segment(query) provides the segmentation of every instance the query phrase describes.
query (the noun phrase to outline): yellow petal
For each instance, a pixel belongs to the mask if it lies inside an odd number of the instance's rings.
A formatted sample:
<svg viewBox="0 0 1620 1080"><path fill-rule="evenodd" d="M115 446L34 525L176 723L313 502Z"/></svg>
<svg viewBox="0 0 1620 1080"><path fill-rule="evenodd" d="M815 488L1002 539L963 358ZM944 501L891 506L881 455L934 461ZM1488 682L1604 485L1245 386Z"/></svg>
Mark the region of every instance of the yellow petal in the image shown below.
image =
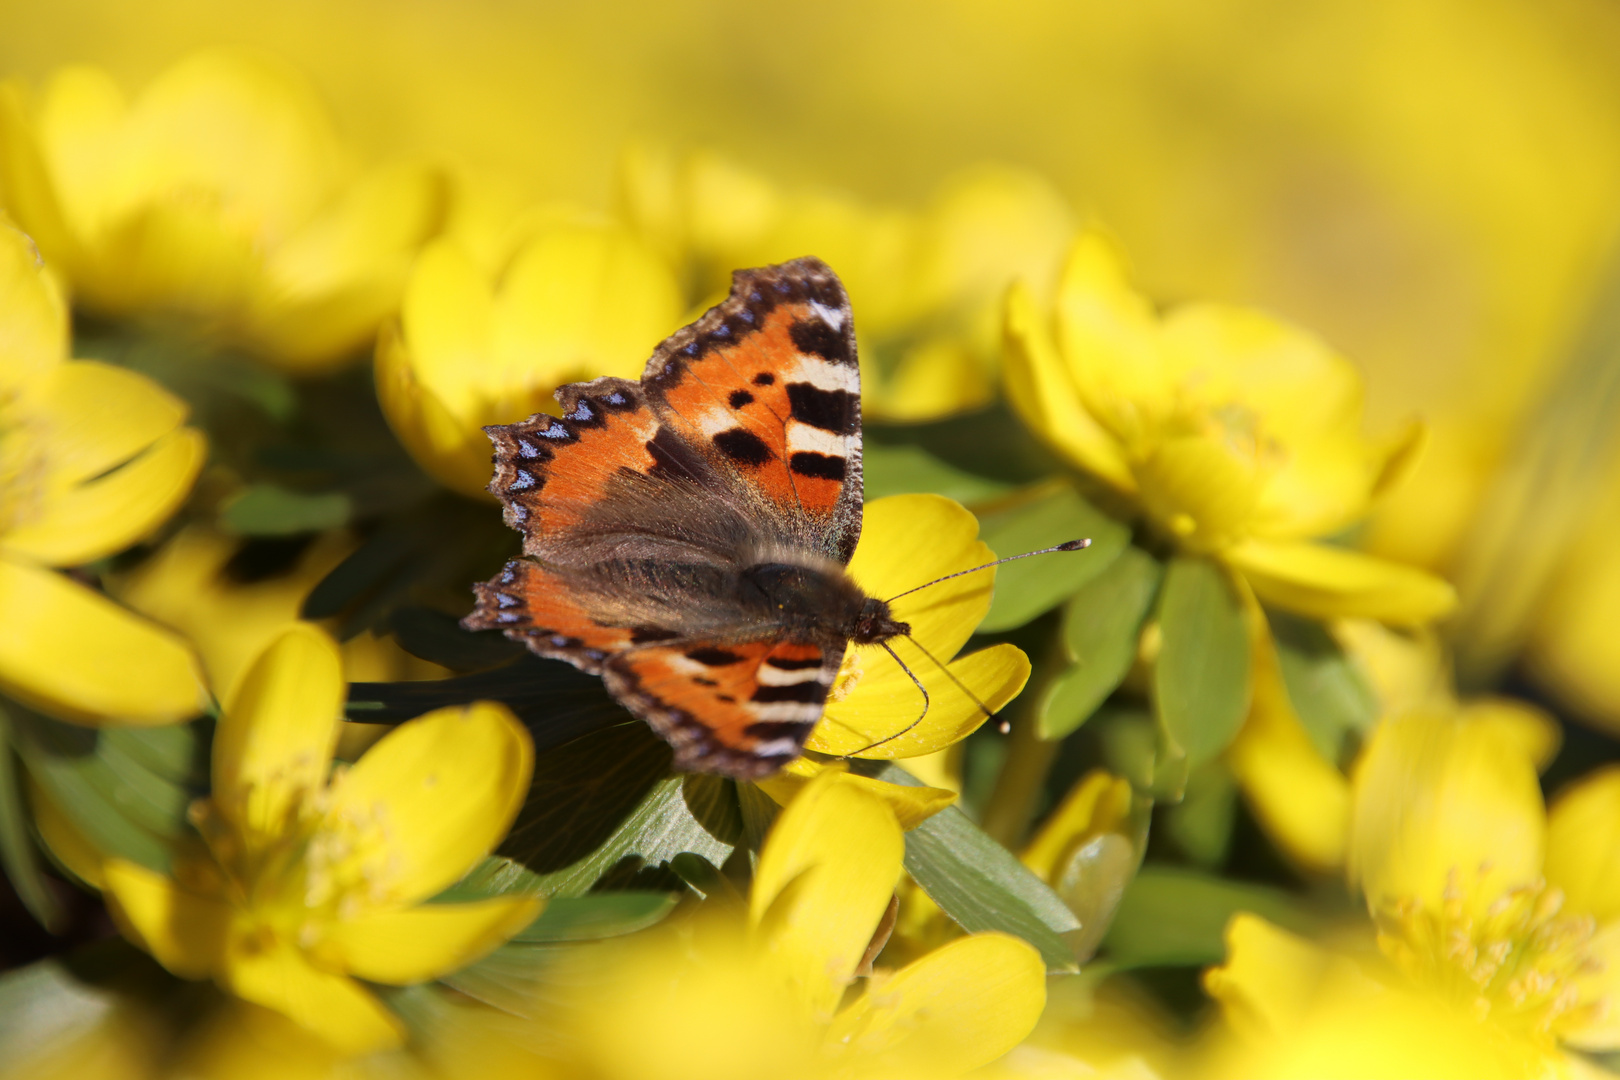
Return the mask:
<svg viewBox="0 0 1620 1080"><path fill-rule="evenodd" d="M125 859L108 859L103 866L104 889L109 908L123 933L175 974L185 978L200 979L219 972L224 962L233 910L222 898L200 895L181 888L171 879Z"/></svg>
<svg viewBox="0 0 1620 1080"><path fill-rule="evenodd" d="M881 799L828 773L812 781L779 816L760 853L748 910L764 960L804 1003L812 1017L830 1018L866 949L891 898L900 873L905 841L892 813Z"/></svg>
<svg viewBox="0 0 1620 1080"><path fill-rule="evenodd" d="M1534 764L1518 739L1497 724L1476 724L1442 712L1421 710L1383 720L1364 750L1353 777L1353 803L1348 861L1351 879L1362 886L1371 905L1410 897L1438 909L1449 880L1485 904L1506 888L1529 883L1541 874L1545 844L1545 814Z"/></svg>
<svg viewBox="0 0 1620 1080"><path fill-rule="evenodd" d="M338 646L327 633L312 624L298 623L283 631L258 658L227 705L217 727L213 744L212 768L214 799L229 819L251 835L274 836L286 828L288 816L319 793L327 774L341 719L346 688Z"/></svg>
<svg viewBox="0 0 1620 1080"><path fill-rule="evenodd" d="M151 379L129 369L95 361L69 361L58 366L43 387L39 406L49 430L51 473L61 483L76 483L99 476L129 460L184 423L187 412L186 404Z"/></svg>
<svg viewBox="0 0 1620 1080"><path fill-rule="evenodd" d="M405 1033L401 1021L349 977L314 968L302 952L276 939L266 940L233 940L220 981L237 996L280 1012L344 1052L358 1054L394 1046L401 1042Z"/></svg>
<svg viewBox="0 0 1620 1080"><path fill-rule="evenodd" d="M204 705L203 675L195 657L183 639L137 616L103 596L52 571L0 558L0 687L19 700L57 716L88 724L148 725L169 723L197 715Z"/></svg>
<svg viewBox="0 0 1620 1080"><path fill-rule="evenodd" d="M30 777L28 785L29 802L34 824L43 843L53 857L75 877L93 888L104 889L103 868L104 856L60 807L45 788Z"/></svg>
<svg viewBox="0 0 1620 1080"><path fill-rule="evenodd" d="M1015 284L1008 296L1005 310L1003 371L1008 398L1025 423L1048 444L1076 464L1123 492L1135 491L1135 484L1118 442L1087 411L1043 323L1032 291L1023 281Z"/></svg>
<svg viewBox="0 0 1620 1080"><path fill-rule="evenodd" d="M908 831L955 802L956 792L947 789L892 783L849 773L843 761L821 763L802 756L773 776L755 783L779 805L786 807L810 783L819 775L830 772L836 774L838 783L854 786L883 800L894 813L902 829Z"/></svg>
<svg viewBox="0 0 1620 1080"><path fill-rule="evenodd" d="M254 332L271 358L280 365L302 372L318 371L348 358L367 344L378 326L397 307L415 251L439 222L444 197L442 176L420 166L396 165L375 170L349 186L339 202L308 223L269 256L265 268L265 285L256 307Z"/></svg>
<svg viewBox="0 0 1620 1080"><path fill-rule="evenodd" d="M49 491L37 516L0 536L0 549L50 565L69 566L83 563L123 550L151 533L178 509L187 497L207 455L207 440L199 430L185 427L164 436L138 456L104 476L79 485Z"/></svg>
<svg viewBox="0 0 1620 1080"><path fill-rule="evenodd" d="M379 403L392 430L419 465L451 489L476 498L490 499L487 488L492 476L489 439L475 421L455 415L435 391L419 379L414 358L395 326L384 326L378 344L373 376Z"/></svg>
<svg viewBox="0 0 1620 1080"><path fill-rule="evenodd" d="M848 566L849 575L870 595L884 600L919 586L928 586L894 602L893 617L910 625L912 635L943 662L953 657L974 631L990 607L996 571L988 570L929 585L938 578L993 561L997 555L978 539L978 521L971 513L949 498L930 494L905 494L879 499L864 506L861 540Z"/></svg>
<svg viewBox="0 0 1620 1080"><path fill-rule="evenodd" d="M1227 762L1250 807L1267 835L1296 863L1317 872L1335 871L1343 866L1350 825L1351 791L1349 782L1334 764L1321 756L1300 723L1277 669L1273 648L1268 644L1257 659L1253 700L1247 721L1225 754Z"/></svg>
<svg viewBox="0 0 1620 1080"><path fill-rule="evenodd" d="M67 308L54 281L44 271L44 262L32 240L0 215L0 314L0 391L25 385L45 375L66 356L68 335Z"/></svg>
<svg viewBox="0 0 1620 1080"><path fill-rule="evenodd" d="M400 986L425 981L458 969L484 956L534 920L542 908L540 899L514 896L457 904L429 904L401 910L365 913L353 919L329 925L321 946L321 955L326 958L329 948L345 970L369 981Z"/></svg>
<svg viewBox="0 0 1620 1080"><path fill-rule="evenodd" d="M1068 854L1087 839L1106 833L1123 831L1134 802L1129 782L1098 768L1089 773L1071 789L1057 809L1052 812L1022 853L1021 859L1027 867L1044 880L1051 882Z"/></svg>
<svg viewBox="0 0 1620 1080"><path fill-rule="evenodd" d="M653 345L678 326L684 309L673 274L655 255L629 234L615 227L560 223L538 232L512 260L499 292L492 324L492 362L485 363L493 398L508 387L545 386L607 374L638 378Z"/></svg>
<svg viewBox="0 0 1620 1080"><path fill-rule="evenodd" d="M860 678L844 697L829 703L824 716L805 745L821 753L876 759L906 758L934 753L954 744L978 729L990 716L1019 694L1032 671L1028 657L1014 645L1003 642L948 663L949 678L908 641L897 639L890 644L901 659L928 688L927 711L924 715L922 693L891 656L875 648L860 649L851 662Z"/></svg>
<svg viewBox="0 0 1620 1080"><path fill-rule="evenodd" d="M1608 923L1620 916L1620 766L1609 766L1593 772L1560 792L1548 810L1545 875L1550 883L1564 891L1569 911L1594 917L1599 923Z"/></svg>
<svg viewBox="0 0 1620 1080"><path fill-rule="evenodd" d="M74 246L64 220L56 186L45 163L36 127L30 114L27 92L19 79L0 83L0 199L20 227L46 252L58 272L64 271L71 263ZM60 337L64 347L49 355L33 353L48 363L65 355L66 325L64 308L56 314L61 320ZM0 348L0 358L12 355L8 348ZM30 353L26 348L14 354L20 357ZM10 309L9 300L0 307Z"/></svg>
<svg viewBox="0 0 1620 1080"><path fill-rule="evenodd" d="M504 836L528 791L534 753L528 732L506 707L489 701L441 709L400 725L369 750L356 765L333 784L328 815L331 819L386 820L393 848L389 900L406 904L432 895L460 878Z"/></svg>
<svg viewBox="0 0 1620 1080"><path fill-rule="evenodd" d="M1591 962L1587 968L1574 975L1580 1001L1587 1005L1605 1002L1597 1008L1580 1010L1576 1023L1560 1026L1556 1033L1560 1040L1587 1051L1602 1052L1620 1049L1620 1012L1612 1006L1620 989L1620 922L1612 922L1602 926L1587 944L1586 953ZM1585 914L1592 911L1572 901L1571 912ZM1592 837L1593 843L1602 843L1610 837L1601 834Z"/></svg>
<svg viewBox="0 0 1620 1080"><path fill-rule="evenodd" d="M1237 1031L1258 1040L1275 1038L1297 1028L1304 1020L1321 986L1334 982L1363 987L1369 993L1376 992L1376 985L1348 961L1311 942L1283 930L1257 916L1240 912L1229 921L1225 934L1227 956L1224 964L1205 973L1204 987L1221 1006L1226 1019Z"/></svg>
<svg viewBox="0 0 1620 1080"><path fill-rule="evenodd" d="M1318 544L1279 542L1250 539L1226 550L1224 557L1245 575L1259 598L1270 605L1316 618L1364 617L1395 624L1418 625L1447 615L1457 603L1452 585L1426 572L1356 552Z"/></svg>
<svg viewBox="0 0 1620 1080"><path fill-rule="evenodd" d="M1035 948L1019 939L1001 933L983 933L961 938L933 951L888 978L875 978L865 994L840 1013L829 1028L825 1046L835 1061L845 1056L855 1075L887 1078L900 1077L937 1078L963 1075L1001 1056L1020 1042L1034 1027L1046 1002L1045 966Z"/></svg>
<svg viewBox="0 0 1620 1080"><path fill-rule="evenodd" d="M1557 754L1562 741L1562 731L1557 720L1543 710L1525 702L1511 698L1484 695L1471 698L1458 707L1466 723L1494 725L1507 740L1514 745L1516 752L1528 758L1539 773L1545 770Z"/></svg>

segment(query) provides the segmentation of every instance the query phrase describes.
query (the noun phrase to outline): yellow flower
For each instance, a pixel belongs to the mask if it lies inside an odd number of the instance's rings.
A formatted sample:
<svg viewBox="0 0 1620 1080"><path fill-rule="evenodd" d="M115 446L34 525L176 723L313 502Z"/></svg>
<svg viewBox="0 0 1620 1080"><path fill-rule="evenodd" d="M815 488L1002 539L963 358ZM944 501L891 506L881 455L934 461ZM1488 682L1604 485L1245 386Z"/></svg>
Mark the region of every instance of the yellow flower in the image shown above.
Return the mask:
<svg viewBox="0 0 1620 1080"><path fill-rule="evenodd" d="M440 178L423 168L396 166L356 175L311 90L291 74L231 52L211 51L193 55L163 72L131 102L104 70L72 66L56 73L33 108L18 84L0 89L0 198L70 281L78 303L99 313L172 319L207 336L242 345L293 371L323 370L356 355L396 305L413 252L437 226L442 199Z"/></svg>
<svg viewBox="0 0 1620 1080"><path fill-rule="evenodd" d="M507 897L462 904L423 904L470 869L504 835L526 792L533 756L528 734L504 707L489 703L439 710L402 725L379 741L352 769L329 771L345 689L337 646L322 631L305 624L283 633L248 673L219 723L213 742L213 794L192 810L207 851L180 855L172 878L122 859L109 858L99 870L110 908L126 934L178 976L214 979L233 994L285 1014L347 1052L395 1044L402 1036L401 1023L354 979L396 985L425 981L464 965L496 946L536 916L538 900Z"/></svg>
<svg viewBox="0 0 1620 1080"><path fill-rule="evenodd" d="M0 217L0 691L54 715L85 723L159 724L195 715L204 702L201 672L183 641L52 568L78 566L117 552L149 535L183 503L206 454L205 439L184 424L185 406L142 375L101 363L69 360L67 309L29 240Z"/></svg>
<svg viewBox="0 0 1620 1080"><path fill-rule="evenodd" d="M825 754L876 759L911 758L937 752L971 734L988 718L980 703L994 711L1015 697L1030 676L1029 659L1014 645L1001 643L953 660L988 611L994 587L994 570L986 570L929 586L894 602L893 617L910 625L910 638L896 638L886 643L928 689L927 712L919 688L882 646L850 646L824 712L806 747ZM996 556L977 536L978 520L960 505L938 495L915 494L885 497L864 506L862 536L847 572L869 595L886 600L941 577L993 561Z"/></svg>
<svg viewBox="0 0 1620 1080"><path fill-rule="evenodd" d="M557 409L551 394L559 384L608 374L637 378L656 344L681 324L682 304L674 277L658 256L622 228L558 211L532 219L511 251L496 260L480 260L479 243L453 233L426 246L411 272L398 323L386 326L375 357L378 399L395 433L422 467L456 491L487 498L490 453L483 425L514 422L540 411Z"/></svg>
<svg viewBox="0 0 1620 1080"><path fill-rule="evenodd" d="M1261 601L1312 617L1361 616L1397 623L1421 624L1446 613L1455 602L1451 586L1427 574L1313 540L1343 529L1361 518L1416 448L1417 429L1395 444L1375 445L1361 436L1362 387L1354 368L1315 339L1253 311L1207 304L1182 306L1160 316L1127 283L1119 260L1101 237L1087 233L1075 243L1064 271L1050 325L1029 289L1017 286L1008 298L1006 379L1010 399L1031 428L1058 452L1129 500L1158 537L1182 550L1216 557L1243 576Z"/></svg>
<svg viewBox="0 0 1620 1080"><path fill-rule="evenodd" d="M1293 706L1279 668L1275 650L1268 641L1256 656L1253 700L1244 726L1224 757L1263 831L1299 867L1318 873L1337 872L1344 867L1350 840L1352 784L1336 760L1330 760L1310 737ZM1465 723L1492 724L1509 733L1542 765L1550 761L1558 742L1558 726L1541 711L1513 699L1481 696L1460 700L1452 688L1443 653L1432 635L1408 637L1371 622L1343 619L1332 628L1354 664L1365 674L1378 700L1380 718L1401 717L1414 712L1453 716Z"/></svg>
<svg viewBox="0 0 1620 1080"><path fill-rule="evenodd" d="M679 157L634 145L621 156L620 203L626 220L677 265L685 265L704 292L721 290L731 270L815 254L839 272L852 299L862 363L863 411L869 418L920 420L982 407L994 396L1001 298L1008 284L1019 276L1035 282L1045 298L1072 230L1071 213L1061 196L1041 177L1011 168L984 166L951 174L927 204L916 209L868 203L832 189L779 189L766 178L704 151Z"/></svg>
<svg viewBox="0 0 1620 1080"><path fill-rule="evenodd" d="M1376 929L1377 953L1335 950L1293 938L1249 916L1229 928L1229 961L1206 981L1235 1024L1259 1039L1258 1061L1296 1063L1290 1067L1239 1071L1269 1075L1318 1075L1299 1063L1320 1062L1324 1049L1364 1040L1361 1052L1331 1075L1441 1075L1413 1063L1434 1060L1440 1046L1462 1055L1443 1075L1564 1075L1583 1066L1577 1051L1608 1051L1620 1046L1614 1003L1620 981L1620 876L1613 869L1613 838L1620 834L1620 772L1608 768L1584 779L1544 809L1536 774L1538 747L1521 726L1493 717L1462 717L1422 709L1380 724L1355 772L1348 869L1364 894Z"/></svg>
<svg viewBox="0 0 1620 1080"><path fill-rule="evenodd" d="M894 1080L940 1080L965 1074L1008 1051L1034 1026L1045 1000L1045 969L1034 948L997 932L966 936L897 971L870 971L870 954L886 937L885 917L901 874L902 832L883 800L827 776L810 783L781 814L761 849L749 897L634 939L581 962L590 972L581 990L539 1019L561 1043L565 1074L628 1080L754 1080L759 1077Z"/></svg>

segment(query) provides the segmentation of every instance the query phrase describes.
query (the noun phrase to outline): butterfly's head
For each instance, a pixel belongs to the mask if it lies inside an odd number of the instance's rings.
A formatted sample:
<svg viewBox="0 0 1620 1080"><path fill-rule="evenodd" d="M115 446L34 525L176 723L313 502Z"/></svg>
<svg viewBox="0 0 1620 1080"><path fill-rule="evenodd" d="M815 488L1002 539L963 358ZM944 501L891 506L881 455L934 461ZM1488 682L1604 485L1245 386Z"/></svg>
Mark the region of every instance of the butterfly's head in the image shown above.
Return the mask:
<svg viewBox="0 0 1620 1080"><path fill-rule="evenodd" d="M910 624L894 620L888 602L874 598L867 598L858 613L849 637L855 644L876 644L897 636L909 634Z"/></svg>

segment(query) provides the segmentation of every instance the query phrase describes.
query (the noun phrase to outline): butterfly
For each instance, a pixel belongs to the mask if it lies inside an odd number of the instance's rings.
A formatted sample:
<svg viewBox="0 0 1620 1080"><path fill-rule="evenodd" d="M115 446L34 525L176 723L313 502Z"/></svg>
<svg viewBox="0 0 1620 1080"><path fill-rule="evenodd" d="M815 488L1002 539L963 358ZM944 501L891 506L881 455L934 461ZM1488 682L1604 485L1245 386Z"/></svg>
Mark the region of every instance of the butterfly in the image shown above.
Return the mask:
<svg viewBox="0 0 1620 1080"><path fill-rule="evenodd" d="M615 698L671 744L677 769L748 779L766 777L797 757L820 716L849 645L879 644L910 631L882 600L869 596L844 572L860 537L863 500L860 380L851 306L837 274L815 257L734 273L729 297L657 346L639 382L612 376L557 389L562 414L485 428L495 446L492 492L502 502L506 523L523 533L523 556L475 588L476 608L462 623L468 630L500 629L535 652L600 676Z"/></svg>

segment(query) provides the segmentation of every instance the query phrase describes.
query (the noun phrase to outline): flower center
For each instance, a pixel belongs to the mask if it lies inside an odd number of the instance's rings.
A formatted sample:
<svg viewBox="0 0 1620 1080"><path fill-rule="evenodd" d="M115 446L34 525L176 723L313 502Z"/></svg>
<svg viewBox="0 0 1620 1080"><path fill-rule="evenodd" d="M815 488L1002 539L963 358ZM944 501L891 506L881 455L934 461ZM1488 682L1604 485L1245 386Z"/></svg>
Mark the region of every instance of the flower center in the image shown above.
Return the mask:
<svg viewBox="0 0 1620 1080"><path fill-rule="evenodd" d="M1471 896L1453 870L1438 911L1413 898L1403 898L1375 913L1380 948L1410 979L1468 1011L1477 1020L1521 1034L1549 1047L1560 1031L1592 1022L1607 1006L1602 999L1582 1001L1577 979L1602 969L1589 947L1596 927L1592 917L1563 915L1563 893L1541 881L1509 890L1482 907L1476 889Z"/></svg>

